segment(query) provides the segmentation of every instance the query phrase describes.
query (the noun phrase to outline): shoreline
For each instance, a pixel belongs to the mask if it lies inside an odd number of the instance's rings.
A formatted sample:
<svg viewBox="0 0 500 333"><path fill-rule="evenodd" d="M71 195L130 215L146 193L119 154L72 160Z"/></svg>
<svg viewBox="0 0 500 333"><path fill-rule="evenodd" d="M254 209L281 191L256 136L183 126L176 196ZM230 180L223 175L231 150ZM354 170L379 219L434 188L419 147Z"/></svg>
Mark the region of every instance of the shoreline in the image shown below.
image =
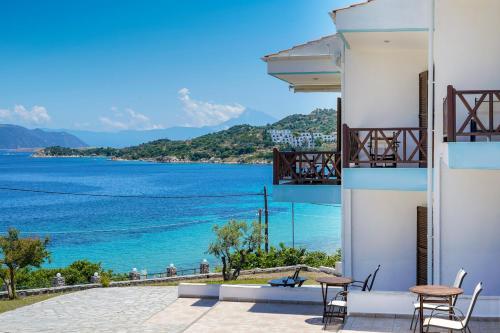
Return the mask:
<svg viewBox="0 0 500 333"><path fill-rule="evenodd" d="M29 157L36 158L101 158L106 159L110 161L121 162L129 162L133 161L153 163L168 164L224 164L233 165L237 164L248 165L271 165L273 161L259 160L254 162L234 161L225 161L216 159L212 160L202 160L198 161L188 160L182 160L174 158L169 159L165 159L159 160L155 158L128 159L116 157L99 156L73 155L64 155L59 156L49 155L39 155L38 156L36 152Z"/></svg>

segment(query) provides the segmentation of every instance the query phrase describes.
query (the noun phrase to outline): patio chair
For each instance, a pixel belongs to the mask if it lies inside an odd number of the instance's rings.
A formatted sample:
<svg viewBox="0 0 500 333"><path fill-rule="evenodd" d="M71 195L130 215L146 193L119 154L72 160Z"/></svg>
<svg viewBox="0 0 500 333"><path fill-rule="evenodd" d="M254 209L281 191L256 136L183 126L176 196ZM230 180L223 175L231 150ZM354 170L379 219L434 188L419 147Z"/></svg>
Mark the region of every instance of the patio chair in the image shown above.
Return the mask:
<svg viewBox="0 0 500 333"><path fill-rule="evenodd" d="M371 291L373 287L377 274L381 266L382 265L378 265L378 266L372 275L372 278L370 283L368 287L368 291Z"/></svg>
<svg viewBox="0 0 500 333"><path fill-rule="evenodd" d="M373 276L370 273L364 281L360 281L354 280L350 285L350 287L353 287L360 288L362 292L367 290L369 291L368 287L370 280L370 278Z"/></svg>
<svg viewBox="0 0 500 333"><path fill-rule="evenodd" d="M448 311L437 308L432 311L430 317L424 319L423 327L427 327L426 332L429 332L430 327L434 327L447 329L459 331L465 333L468 331L471 332L468 325L478 297L484 287L481 281L475 288L472 298L465 316L461 310L454 306L451 306L452 312L448 313L444 313L443 311ZM450 306L442 306L448 308ZM448 319L451 317L453 319Z"/></svg>
<svg viewBox="0 0 500 333"><path fill-rule="evenodd" d="M423 302L423 310L434 310L438 309L438 311L443 311L448 313L454 310L449 308L448 304L442 304L445 300L435 300L435 299L430 302ZM410 327L411 330L415 322L414 332L416 330L417 324L419 320L419 313L420 303L417 298L417 302L414 302L414 311ZM458 272L456 276L455 280L452 287L460 288L467 273L462 267ZM452 306L455 306L458 298L458 296L454 296L452 302Z"/></svg>
<svg viewBox="0 0 500 333"><path fill-rule="evenodd" d="M324 327L325 329L335 316L337 318L341 318L344 323L347 315L347 296L348 292L343 290L338 292L332 300L327 304L328 308L327 313L329 314L325 320Z"/></svg>
<svg viewBox="0 0 500 333"><path fill-rule="evenodd" d="M296 287L294 286L301 287L303 284L307 279L299 276L300 272L303 267L299 266L300 267L296 267L296 269L293 275L292 276L284 277L278 279L270 280L269 283L273 286Z"/></svg>

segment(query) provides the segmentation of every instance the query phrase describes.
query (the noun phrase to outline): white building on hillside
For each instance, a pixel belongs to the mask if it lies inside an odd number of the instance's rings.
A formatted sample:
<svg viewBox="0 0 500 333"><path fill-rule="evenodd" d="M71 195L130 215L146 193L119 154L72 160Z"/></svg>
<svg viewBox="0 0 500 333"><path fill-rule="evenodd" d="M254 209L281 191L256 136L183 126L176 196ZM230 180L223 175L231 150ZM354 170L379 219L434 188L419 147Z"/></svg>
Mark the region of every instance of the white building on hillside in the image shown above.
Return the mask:
<svg viewBox="0 0 500 333"><path fill-rule="evenodd" d="M485 285L480 304L494 304L500 316L500 141L500 0L370 0L362 3L330 12L337 34L264 57L269 74L286 81L295 92L312 91L341 94L338 104L341 127L339 142L342 149L331 157L309 157L317 166L316 170L289 174L280 169L285 164L293 168L298 164L276 153L273 199L292 202L327 202L342 204L342 249L344 274L360 280L378 265L382 266L374 288L384 291L406 291L415 284L451 284L461 266L469 273L463 285L466 294L470 294L475 284L481 280ZM312 185L319 181L323 186Z"/></svg>
<svg viewBox="0 0 500 333"><path fill-rule="evenodd" d="M293 134L291 130L273 130L268 131L273 143L290 145L292 147L296 148L300 147L305 148L313 148L318 140L324 143L334 143L336 140L336 133L329 134L325 134L316 132L312 133L306 132L298 133L297 136Z"/></svg>

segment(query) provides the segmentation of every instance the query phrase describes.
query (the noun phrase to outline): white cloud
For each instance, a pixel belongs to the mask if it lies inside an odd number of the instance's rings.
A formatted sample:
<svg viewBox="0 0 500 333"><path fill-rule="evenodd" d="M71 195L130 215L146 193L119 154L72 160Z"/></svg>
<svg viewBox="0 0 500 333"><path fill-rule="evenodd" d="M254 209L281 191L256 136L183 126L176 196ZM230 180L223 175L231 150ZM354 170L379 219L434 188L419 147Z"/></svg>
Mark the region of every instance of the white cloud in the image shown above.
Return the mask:
<svg viewBox="0 0 500 333"><path fill-rule="evenodd" d="M99 121L106 127L113 130L143 130L160 129L165 127L160 124L154 124L150 119L150 118L143 114L135 111L133 109L127 108L123 111L121 111L116 107L111 107L112 115L110 116L103 116L99 117Z"/></svg>
<svg viewBox="0 0 500 333"><path fill-rule="evenodd" d="M25 106L21 105L15 105L13 110L7 109L0 109L0 121L4 122L6 121L14 123L29 125L37 125L44 124L50 122L51 118L48 113L46 108L42 106L34 105L29 111Z"/></svg>
<svg viewBox="0 0 500 333"><path fill-rule="evenodd" d="M183 107L183 110L189 119L188 125L197 127L217 125L230 119L237 117L245 111L245 107L239 104L227 105L195 100L191 98L189 89L183 88L178 91L178 95Z"/></svg>

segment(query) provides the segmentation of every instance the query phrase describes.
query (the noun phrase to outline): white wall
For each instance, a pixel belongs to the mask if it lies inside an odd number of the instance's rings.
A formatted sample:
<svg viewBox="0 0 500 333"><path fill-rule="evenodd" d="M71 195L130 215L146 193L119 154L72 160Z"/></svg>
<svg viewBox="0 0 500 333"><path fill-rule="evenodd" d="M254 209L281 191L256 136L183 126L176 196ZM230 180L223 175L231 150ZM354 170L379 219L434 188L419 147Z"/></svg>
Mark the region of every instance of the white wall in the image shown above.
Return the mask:
<svg viewBox="0 0 500 333"><path fill-rule="evenodd" d="M441 253L439 259L441 267L441 283L449 283L462 265L469 273L465 281L466 292L470 290L477 281L483 280L486 287L484 293L488 295L500 295L500 267L499 263L500 251L499 239L500 235L500 171L464 170L450 170L441 164L441 182L436 182L435 186L440 187L441 208L434 212L434 220L440 236ZM435 149L435 157L438 161L444 149L442 143L443 123L443 100L446 95L446 87L450 84L459 90L500 89L500 39L498 35L500 28L500 0L437 0L435 11L434 59L435 63L435 128L436 132Z"/></svg>
<svg viewBox="0 0 500 333"><path fill-rule="evenodd" d="M484 295L500 295L500 171L476 170L463 170L449 169L442 164L442 173L441 184L442 188L441 199L441 263L442 283L452 283L458 270L461 266L469 273L464 282L465 292L470 294L475 285L480 281L484 282Z"/></svg>
<svg viewBox="0 0 500 333"><path fill-rule="evenodd" d="M370 2L337 11L335 21L338 30L358 30L416 28L427 28L428 1L416 0L376 0Z"/></svg>
<svg viewBox="0 0 500 333"><path fill-rule="evenodd" d="M359 50L351 49L346 51L345 68L346 75L345 100L346 107L343 121L351 127L389 127L418 126L419 84L418 74L427 69L426 50L396 50L384 51L371 49L367 50Z"/></svg>
<svg viewBox="0 0 500 333"><path fill-rule="evenodd" d="M446 87L450 84L454 85L456 89L463 90L490 89L500 89L500 61L500 39L498 35L500 28L500 1L494 0L441 0L436 1L434 46L435 72L435 94L436 130L438 135L442 138L442 103L446 93Z"/></svg>
<svg viewBox="0 0 500 333"><path fill-rule="evenodd" d="M426 198L424 192L382 191L369 190L351 190L352 195L351 210L351 223L352 255L353 277L357 280L362 280L380 264L381 268L377 276L374 287L375 290L385 290L406 291L416 283L416 218L417 206L425 204Z"/></svg>

